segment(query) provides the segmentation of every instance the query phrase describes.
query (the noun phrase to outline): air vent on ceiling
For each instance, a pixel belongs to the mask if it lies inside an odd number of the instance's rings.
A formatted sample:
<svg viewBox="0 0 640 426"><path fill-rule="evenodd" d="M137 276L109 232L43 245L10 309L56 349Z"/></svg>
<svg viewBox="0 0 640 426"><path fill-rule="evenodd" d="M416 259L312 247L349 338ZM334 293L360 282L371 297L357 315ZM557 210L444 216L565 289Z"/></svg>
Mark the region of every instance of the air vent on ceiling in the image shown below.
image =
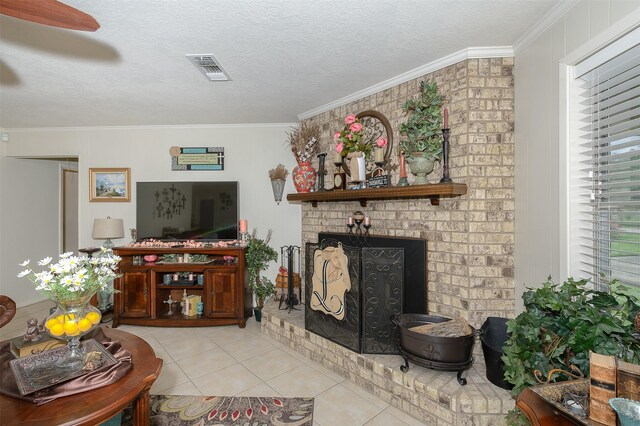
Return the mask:
<svg viewBox="0 0 640 426"><path fill-rule="evenodd" d="M209 54L187 54L186 57L211 81L226 81L230 79L213 55Z"/></svg>

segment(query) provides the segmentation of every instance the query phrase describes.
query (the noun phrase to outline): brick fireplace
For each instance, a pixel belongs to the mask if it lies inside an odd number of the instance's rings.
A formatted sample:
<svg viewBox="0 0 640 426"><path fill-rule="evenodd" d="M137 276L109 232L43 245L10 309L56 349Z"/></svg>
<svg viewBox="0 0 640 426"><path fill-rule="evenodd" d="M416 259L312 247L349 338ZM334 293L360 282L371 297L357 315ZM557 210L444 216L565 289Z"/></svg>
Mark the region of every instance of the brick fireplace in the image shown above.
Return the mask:
<svg viewBox="0 0 640 426"><path fill-rule="evenodd" d="M334 132L341 128L345 115L366 110L379 111L389 119L393 132L395 153L399 137L397 128L405 119L401 106L406 99L416 95L419 82L427 78L435 79L450 111L450 175L454 182L465 183L469 190L461 197L441 198L440 205L434 206L426 199L369 201L364 208L356 202L319 202L315 208L309 203L302 203L302 243L317 242L320 232L346 232L346 218L359 209L372 218L371 235L409 237L427 240L428 308L430 314L464 318L478 328L487 316L513 317L515 288L513 276L514 221L513 58L468 59L466 60L308 119L321 127L320 152L331 152ZM438 163L436 169L427 179L437 183L443 175ZM392 185L398 182L397 167L391 174ZM397 163L397 154L392 160Z"/></svg>
<svg viewBox="0 0 640 426"><path fill-rule="evenodd" d="M439 205L433 205L426 199L368 201L365 208L354 201L308 203L302 203L302 243L317 242L320 233L346 233L346 219L359 209L371 218L370 234L374 236L409 237L427 241L427 306L428 314L465 319L478 329L488 316L513 317L515 305L514 262L514 161L513 58L467 59L466 60L310 118L322 131L320 152L331 152L334 132L340 129L346 114L370 110L378 111L387 117L393 130L394 146L393 163L397 163L398 125L405 120L401 107L405 100L416 95L419 81L430 78L435 79L450 111L450 176L454 182L467 184L467 194L457 197L441 197ZM468 372L468 385L460 386L454 372L441 372L414 366L404 374L399 367L403 362L399 356L359 354L313 333L305 330L303 312L294 311L290 316L266 307L262 327L264 332L395 406L428 424L447 425L467 424L472 425L503 424L504 415L514 404L509 392L492 385L485 377L485 368L479 341L475 345L473 366ZM438 164L428 180L435 183L443 176ZM398 180L397 164L393 164L391 182L395 185Z"/></svg>

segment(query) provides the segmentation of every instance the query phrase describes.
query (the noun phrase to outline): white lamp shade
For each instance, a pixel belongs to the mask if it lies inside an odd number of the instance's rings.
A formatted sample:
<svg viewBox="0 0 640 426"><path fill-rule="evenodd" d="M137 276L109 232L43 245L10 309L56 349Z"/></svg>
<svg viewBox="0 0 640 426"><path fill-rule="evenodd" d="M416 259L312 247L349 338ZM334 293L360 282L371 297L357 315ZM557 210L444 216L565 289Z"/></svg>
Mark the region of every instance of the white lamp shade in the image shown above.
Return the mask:
<svg viewBox="0 0 640 426"><path fill-rule="evenodd" d="M124 238L124 232L123 219L112 219L108 216L106 219L100 218L94 219L94 223L93 227L92 236L93 239L109 239Z"/></svg>

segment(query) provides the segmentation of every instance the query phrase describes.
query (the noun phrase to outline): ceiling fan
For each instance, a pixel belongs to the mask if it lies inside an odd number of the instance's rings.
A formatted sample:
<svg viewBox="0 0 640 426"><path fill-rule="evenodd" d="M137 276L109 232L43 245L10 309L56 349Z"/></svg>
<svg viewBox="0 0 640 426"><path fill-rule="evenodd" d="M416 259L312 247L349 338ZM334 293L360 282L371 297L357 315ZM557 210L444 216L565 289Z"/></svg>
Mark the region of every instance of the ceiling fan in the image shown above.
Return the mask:
<svg viewBox="0 0 640 426"><path fill-rule="evenodd" d="M88 31L96 31L100 26L98 22L91 16L77 9L55 0L0 0L0 13L9 16L41 24L75 30Z"/></svg>

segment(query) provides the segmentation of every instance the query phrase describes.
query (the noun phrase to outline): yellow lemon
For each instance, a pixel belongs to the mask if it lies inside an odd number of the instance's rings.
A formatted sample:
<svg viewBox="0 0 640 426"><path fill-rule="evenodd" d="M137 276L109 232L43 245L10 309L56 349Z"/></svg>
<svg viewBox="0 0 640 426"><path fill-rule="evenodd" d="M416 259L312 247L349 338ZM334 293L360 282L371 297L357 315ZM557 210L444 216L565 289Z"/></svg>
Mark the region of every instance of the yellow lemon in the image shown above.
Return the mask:
<svg viewBox="0 0 640 426"><path fill-rule="evenodd" d="M92 328L93 324L92 323L89 319L85 318L82 318L78 323L78 329L82 332L88 331L88 330Z"/></svg>
<svg viewBox="0 0 640 426"><path fill-rule="evenodd" d="M59 322L57 319L53 318L50 319L46 321L48 322L45 323L45 327L50 330L54 324L59 324Z"/></svg>
<svg viewBox="0 0 640 426"><path fill-rule="evenodd" d="M57 337L62 335L65 331L63 325L58 322L57 322L51 326L49 330L49 331L52 335Z"/></svg>
<svg viewBox="0 0 640 426"><path fill-rule="evenodd" d="M74 335L79 332L78 331L78 325L76 322L66 321L63 326L65 333L70 336Z"/></svg>
<svg viewBox="0 0 640 426"><path fill-rule="evenodd" d="M59 323L64 323L75 319L75 314L62 314L64 315L60 315L55 318Z"/></svg>
<svg viewBox="0 0 640 426"><path fill-rule="evenodd" d="M96 312L90 312L86 314L85 319L89 320L92 324L96 324L100 322L100 318L101 318L100 314Z"/></svg>

